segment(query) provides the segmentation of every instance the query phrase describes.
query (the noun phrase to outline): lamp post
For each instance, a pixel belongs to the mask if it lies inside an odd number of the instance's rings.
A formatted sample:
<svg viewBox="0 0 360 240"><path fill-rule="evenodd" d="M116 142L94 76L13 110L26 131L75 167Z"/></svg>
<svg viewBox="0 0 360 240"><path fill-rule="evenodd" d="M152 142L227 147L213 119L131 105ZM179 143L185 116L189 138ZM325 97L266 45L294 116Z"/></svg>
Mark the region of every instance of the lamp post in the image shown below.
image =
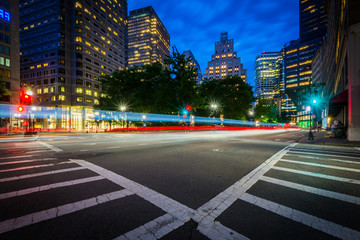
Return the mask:
<svg viewBox="0 0 360 240"><path fill-rule="evenodd" d="M121 112L124 112L126 109L126 105L125 107L124 105L120 107ZM126 123L127 119L127 115L125 112L125 123L124 123L124 119L123 122L122 126L124 129L124 124L127 124Z"/></svg>
<svg viewBox="0 0 360 240"><path fill-rule="evenodd" d="M314 140L314 138L313 133L311 128L312 122L312 110L310 105L309 107L308 105L307 110L309 110L310 116L310 124L309 129L308 140ZM316 104L317 102L316 98L315 100L314 98L312 101L313 104Z"/></svg>

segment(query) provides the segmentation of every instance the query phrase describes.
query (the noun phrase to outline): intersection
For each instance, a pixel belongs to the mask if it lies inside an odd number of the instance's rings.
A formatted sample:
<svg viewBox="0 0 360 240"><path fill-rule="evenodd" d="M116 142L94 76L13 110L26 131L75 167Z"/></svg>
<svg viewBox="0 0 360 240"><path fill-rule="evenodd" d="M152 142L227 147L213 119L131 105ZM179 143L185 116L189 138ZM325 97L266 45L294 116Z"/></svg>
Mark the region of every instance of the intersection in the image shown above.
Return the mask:
<svg viewBox="0 0 360 240"><path fill-rule="evenodd" d="M0 145L0 201L1 205L0 235L6 239L49 239L103 239L261 239L265 238L288 239L358 239L360 235L358 221L360 213L360 151L356 148L310 145L297 143L304 133L296 131L245 131L174 133L123 133L76 135L41 135L25 141L3 141Z"/></svg>

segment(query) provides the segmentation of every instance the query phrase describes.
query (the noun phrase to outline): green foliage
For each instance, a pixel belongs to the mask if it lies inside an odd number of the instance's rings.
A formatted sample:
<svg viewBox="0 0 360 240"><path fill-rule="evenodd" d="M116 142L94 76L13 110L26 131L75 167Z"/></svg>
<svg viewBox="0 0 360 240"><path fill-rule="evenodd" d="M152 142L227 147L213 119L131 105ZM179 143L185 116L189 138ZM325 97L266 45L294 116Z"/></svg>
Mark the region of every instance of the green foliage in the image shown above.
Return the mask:
<svg viewBox="0 0 360 240"><path fill-rule="evenodd" d="M232 77L229 76L224 79L219 79L205 80L200 87L199 94L201 101L203 112L204 113L211 111L211 106L213 103L216 104L219 109L220 114L223 114L225 118L236 119L240 119L245 120L248 112L251 106L250 106L253 101L253 96L252 87L243 81L240 77L236 76Z"/></svg>
<svg viewBox="0 0 360 240"><path fill-rule="evenodd" d="M239 77L228 77L224 79L206 80L203 84L198 86L196 83L197 76L195 67L189 65L190 59L186 59L184 55L179 53L174 46L171 56L164 60L166 66L162 66L159 62L139 68L137 67L126 70L116 71L110 76L107 75L100 78L102 85L102 93L106 94L106 97L100 99L100 104L97 108L105 110L119 110L121 105L127 105L127 111L138 112L147 112L163 114L176 114L182 110L186 105L191 105L194 113L198 116L207 116L211 115L219 117L223 113L225 118L241 119L245 119L253 99L252 87L247 84ZM216 102L218 106L215 110L210 108L211 102Z"/></svg>
<svg viewBox="0 0 360 240"><path fill-rule="evenodd" d="M271 100L271 102L261 99L258 102L258 103L255 108L255 120L262 122L272 123L276 123L280 121L280 118L278 108Z"/></svg>

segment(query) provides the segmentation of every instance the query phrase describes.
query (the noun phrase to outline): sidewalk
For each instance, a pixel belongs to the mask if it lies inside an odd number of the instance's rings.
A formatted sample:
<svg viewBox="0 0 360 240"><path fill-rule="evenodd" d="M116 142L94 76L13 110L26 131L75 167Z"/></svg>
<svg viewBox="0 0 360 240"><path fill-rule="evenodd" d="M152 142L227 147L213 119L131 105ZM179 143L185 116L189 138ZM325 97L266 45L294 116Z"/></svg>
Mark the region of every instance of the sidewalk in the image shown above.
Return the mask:
<svg viewBox="0 0 360 240"><path fill-rule="evenodd" d="M314 136L314 140L308 140L308 138L307 137L302 139L297 142L301 143L310 144L331 145L341 146L356 147L360 147L360 141L349 141L345 138L335 138L333 133L330 131L321 130L320 132L313 132Z"/></svg>

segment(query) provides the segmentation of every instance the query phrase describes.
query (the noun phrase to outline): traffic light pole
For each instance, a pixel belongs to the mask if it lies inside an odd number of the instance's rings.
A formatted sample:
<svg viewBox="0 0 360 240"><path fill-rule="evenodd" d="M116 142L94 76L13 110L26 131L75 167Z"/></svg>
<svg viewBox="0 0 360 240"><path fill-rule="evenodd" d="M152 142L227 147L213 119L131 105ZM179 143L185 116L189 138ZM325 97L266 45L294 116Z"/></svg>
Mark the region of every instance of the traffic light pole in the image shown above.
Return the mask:
<svg viewBox="0 0 360 240"><path fill-rule="evenodd" d="M313 133L311 128L312 120L312 113L310 108L310 127L309 125L310 128L308 136L308 140L314 140L314 138Z"/></svg>

